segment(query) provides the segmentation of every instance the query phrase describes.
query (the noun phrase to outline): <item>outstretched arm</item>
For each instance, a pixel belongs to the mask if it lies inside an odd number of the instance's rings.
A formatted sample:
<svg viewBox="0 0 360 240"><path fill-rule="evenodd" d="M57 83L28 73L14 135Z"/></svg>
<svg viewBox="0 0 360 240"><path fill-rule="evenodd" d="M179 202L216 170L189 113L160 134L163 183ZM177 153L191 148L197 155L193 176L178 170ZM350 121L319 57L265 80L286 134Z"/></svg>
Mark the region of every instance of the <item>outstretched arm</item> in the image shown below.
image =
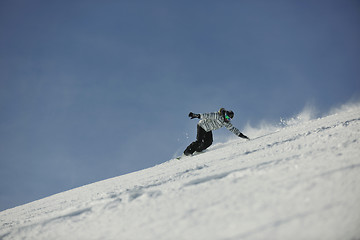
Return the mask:
<svg viewBox="0 0 360 240"><path fill-rule="evenodd" d="M194 118L205 119L205 118L208 119L218 119L219 117L220 116L216 113L206 113L198 114L190 112L188 116L192 119Z"/></svg>
<svg viewBox="0 0 360 240"><path fill-rule="evenodd" d="M229 122L229 124L228 122L225 126L228 130L232 132L239 137L249 140L251 139L242 133Z"/></svg>

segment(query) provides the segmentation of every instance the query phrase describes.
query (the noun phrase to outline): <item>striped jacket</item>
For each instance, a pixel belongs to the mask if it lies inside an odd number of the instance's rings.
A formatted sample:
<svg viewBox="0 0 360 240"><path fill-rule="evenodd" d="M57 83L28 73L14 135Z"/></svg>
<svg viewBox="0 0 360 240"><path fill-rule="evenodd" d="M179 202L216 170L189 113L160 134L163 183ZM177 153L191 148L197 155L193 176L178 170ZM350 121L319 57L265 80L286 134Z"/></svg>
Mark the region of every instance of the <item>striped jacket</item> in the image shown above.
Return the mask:
<svg viewBox="0 0 360 240"><path fill-rule="evenodd" d="M200 114L200 120L198 124L201 127L207 132L218 129L222 127L225 127L230 131L236 135L240 137L241 137L245 136L236 128L229 122L226 122L223 116L218 112L214 112L212 113L208 113Z"/></svg>

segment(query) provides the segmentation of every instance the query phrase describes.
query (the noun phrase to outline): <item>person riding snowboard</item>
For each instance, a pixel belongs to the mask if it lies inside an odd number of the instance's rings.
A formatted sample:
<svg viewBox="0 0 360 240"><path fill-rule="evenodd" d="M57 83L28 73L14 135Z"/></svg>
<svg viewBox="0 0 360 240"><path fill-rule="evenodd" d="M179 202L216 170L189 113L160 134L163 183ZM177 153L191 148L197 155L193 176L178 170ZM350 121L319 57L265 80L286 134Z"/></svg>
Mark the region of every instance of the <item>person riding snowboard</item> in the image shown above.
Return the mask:
<svg viewBox="0 0 360 240"><path fill-rule="evenodd" d="M234 116L234 112L230 110L229 111L223 108L221 108L218 112L206 113L201 114L197 114L190 112L188 116L192 119L199 118L200 120L197 125L197 136L196 141L192 142L184 151L184 155L188 156L192 155L195 151L200 152L208 148L212 144L213 140L212 131L218 129L222 127L226 127L230 131L239 137L244 138L250 140L248 137L243 134L236 128L232 125L230 121Z"/></svg>

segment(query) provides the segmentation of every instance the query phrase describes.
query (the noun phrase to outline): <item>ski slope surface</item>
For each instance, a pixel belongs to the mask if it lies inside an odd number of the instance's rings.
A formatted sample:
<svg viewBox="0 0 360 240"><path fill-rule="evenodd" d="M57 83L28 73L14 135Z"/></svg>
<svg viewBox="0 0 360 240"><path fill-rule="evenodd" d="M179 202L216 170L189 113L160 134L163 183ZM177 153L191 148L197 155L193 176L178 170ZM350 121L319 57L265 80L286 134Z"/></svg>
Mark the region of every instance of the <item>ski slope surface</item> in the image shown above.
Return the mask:
<svg viewBox="0 0 360 240"><path fill-rule="evenodd" d="M232 138L228 142L215 144L205 152L191 157L185 157L180 160L172 159L154 167L88 185L58 194L27 204L0 212L0 239L128 239L266 239L332 239L353 240L360 239L360 105L344 107L322 118L310 119L303 115L287 121L283 127L261 128L249 128L242 131L253 140L247 141L240 138Z"/></svg>

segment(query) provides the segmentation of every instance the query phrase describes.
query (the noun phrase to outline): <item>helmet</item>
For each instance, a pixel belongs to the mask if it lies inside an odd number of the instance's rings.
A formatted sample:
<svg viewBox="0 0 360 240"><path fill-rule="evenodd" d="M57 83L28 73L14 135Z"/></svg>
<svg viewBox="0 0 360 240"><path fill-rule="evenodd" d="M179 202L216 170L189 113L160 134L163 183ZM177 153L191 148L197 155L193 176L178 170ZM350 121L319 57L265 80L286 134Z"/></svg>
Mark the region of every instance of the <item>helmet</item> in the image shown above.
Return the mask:
<svg viewBox="0 0 360 240"><path fill-rule="evenodd" d="M234 116L234 112L230 110L228 111L226 111L226 115L230 117L232 119Z"/></svg>
<svg viewBox="0 0 360 240"><path fill-rule="evenodd" d="M234 115L233 111L229 110L231 111L225 111L224 115L224 119L226 122L230 122L230 121L234 116Z"/></svg>
<svg viewBox="0 0 360 240"><path fill-rule="evenodd" d="M234 112L230 110L226 110L225 108L220 108L219 113L224 118L225 122L230 122L230 121L234 116Z"/></svg>

